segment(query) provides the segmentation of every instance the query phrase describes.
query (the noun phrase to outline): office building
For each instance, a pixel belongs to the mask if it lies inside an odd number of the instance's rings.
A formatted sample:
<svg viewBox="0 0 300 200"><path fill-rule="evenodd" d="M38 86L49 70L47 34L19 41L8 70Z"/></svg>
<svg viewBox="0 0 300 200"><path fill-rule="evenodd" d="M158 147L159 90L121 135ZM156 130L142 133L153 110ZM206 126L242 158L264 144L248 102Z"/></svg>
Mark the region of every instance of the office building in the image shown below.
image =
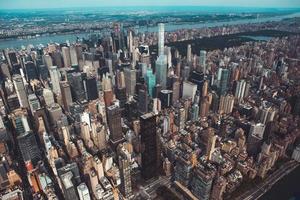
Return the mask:
<svg viewBox="0 0 300 200"><path fill-rule="evenodd" d="M16 74L14 75L13 76L13 82L16 93L17 94L20 106L24 108L29 108L29 105L27 97L27 93L23 82L23 77L22 79L21 75Z"/></svg>
<svg viewBox="0 0 300 200"><path fill-rule="evenodd" d="M113 144L115 144L123 140L123 135L121 121L121 111L119 107L115 105L114 105L107 107L107 115L108 125L110 133L110 139Z"/></svg>
<svg viewBox="0 0 300 200"><path fill-rule="evenodd" d="M171 90L161 90L159 97L159 98L161 102L161 107L162 109L169 108L171 107L172 103L172 99L173 91Z"/></svg>
<svg viewBox="0 0 300 200"><path fill-rule="evenodd" d="M87 185L85 183L81 183L81 184L77 186L77 191L79 196L79 200L91 200L91 199Z"/></svg>
<svg viewBox="0 0 300 200"><path fill-rule="evenodd" d="M164 25L163 23L159 23L158 26L158 56L164 55Z"/></svg>
<svg viewBox="0 0 300 200"><path fill-rule="evenodd" d="M60 80L60 73L57 68L57 66L53 66L49 67L49 69L50 76L52 87L52 91L57 95L61 94L60 85L59 86Z"/></svg>
<svg viewBox="0 0 300 200"><path fill-rule="evenodd" d="M78 72L73 72L71 75L69 82L70 86L71 86L71 90L72 96L74 101L78 101L81 102L85 100L85 93L83 85L82 76L82 74Z"/></svg>
<svg viewBox="0 0 300 200"><path fill-rule="evenodd" d="M27 132L20 133L17 137L18 144L21 152L22 157L24 162L30 161L35 165L39 161L42 159L40 150L38 146L33 132L31 131L25 131Z"/></svg>
<svg viewBox="0 0 300 200"><path fill-rule="evenodd" d="M136 71L135 69L125 68L124 71L125 80L126 90L127 94L133 96L135 94L136 78Z"/></svg>
<svg viewBox="0 0 300 200"><path fill-rule="evenodd" d="M96 100L98 97L98 93L97 82L95 77L87 77L84 81L84 87L86 95L86 99L89 101Z"/></svg>
<svg viewBox="0 0 300 200"><path fill-rule="evenodd" d="M206 169L208 168L200 165L200 164L195 168L194 168L190 186L191 188L191 192L199 199L205 200L209 200L210 198L211 191L213 179L215 175L216 171L213 169Z"/></svg>
<svg viewBox="0 0 300 200"><path fill-rule="evenodd" d="M71 91L69 83L66 81L62 81L60 82L61 94L62 100L64 107L64 109L68 111L69 110L69 106L73 103Z"/></svg>
<svg viewBox="0 0 300 200"><path fill-rule="evenodd" d="M63 59L64 67L71 67L71 64L70 51L69 47L65 47L65 46L61 48L62 52L62 55Z"/></svg>
<svg viewBox="0 0 300 200"><path fill-rule="evenodd" d="M147 113L148 111L149 98L148 97L148 92L142 89L140 89L138 95L138 109L140 113Z"/></svg>
<svg viewBox="0 0 300 200"><path fill-rule="evenodd" d="M154 88L156 84L156 77L153 73L152 69L150 68L149 67L146 71L145 79L147 84L148 93L152 99L153 95L154 97L153 93L154 95Z"/></svg>
<svg viewBox="0 0 300 200"><path fill-rule="evenodd" d="M166 89L167 79L167 57L164 55L160 55L157 59L155 65L156 80L156 84L157 84L161 85L162 89Z"/></svg>
<svg viewBox="0 0 300 200"><path fill-rule="evenodd" d="M73 182L73 176L74 176L72 172L70 171L69 171L65 173L60 175L60 177L62 184L64 198L67 200L79 200L76 190L76 186Z"/></svg>
<svg viewBox="0 0 300 200"><path fill-rule="evenodd" d="M49 106L54 103L55 103L53 94L52 90L45 88L43 90L43 95L44 101L47 106Z"/></svg>
<svg viewBox="0 0 300 200"><path fill-rule="evenodd" d="M182 98L185 99L191 98L192 102L194 101L194 98L196 94L197 89L197 85L192 83L193 82L184 81L183 84L183 91Z"/></svg>
<svg viewBox="0 0 300 200"><path fill-rule="evenodd" d="M205 76L206 72L206 56L207 52L205 50L201 50L200 52L199 61L199 67L201 67L197 69L198 72L202 72Z"/></svg>
<svg viewBox="0 0 300 200"><path fill-rule="evenodd" d="M142 152L142 170L141 168L142 177L146 180L157 176L158 169L159 163L159 154L157 140L157 135L156 124L157 118L155 114L153 113L148 113L146 114L145 114L140 117L141 137L141 143L143 151Z"/></svg>
<svg viewBox="0 0 300 200"><path fill-rule="evenodd" d="M187 62L190 63L191 63L192 59L192 49L191 44L188 44L187 49L187 57L186 55L187 59Z"/></svg>
<svg viewBox="0 0 300 200"><path fill-rule="evenodd" d="M219 68L218 74L219 86L219 95L224 95L226 94L228 89L228 85L230 74L228 69Z"/></svg>
<svg viewBox="0 0 300 200"><path fill-rule="evenodd" d="M123 195L127 198L132 194L131 174L131 173L130 154L126 148L125 145L127 144L123 143L125 144L120 144L118 147L118 159L120 171L121 185L121 191Z"/></svg>
<svg viewBox="0 0 300 200"><path fill-rule="evenodd" d="M38 79L38 75L37 70L35 65L32 61L28 61L26 62L25 63L25 67L26 77L28 81L36 79Z"/></svg>

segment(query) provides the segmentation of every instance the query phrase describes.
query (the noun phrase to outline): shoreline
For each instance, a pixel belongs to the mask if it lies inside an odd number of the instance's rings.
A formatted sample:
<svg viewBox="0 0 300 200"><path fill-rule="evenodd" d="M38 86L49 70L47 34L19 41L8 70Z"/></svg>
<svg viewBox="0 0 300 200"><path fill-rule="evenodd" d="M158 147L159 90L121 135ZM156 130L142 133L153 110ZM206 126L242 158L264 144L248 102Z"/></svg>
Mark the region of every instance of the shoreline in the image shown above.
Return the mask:
<svg viewBox="0 0 300 200"><path fill-rule="evenodd" d="M242 194L236 197L230 197L230 196L226 199L243 200L255 200L260 199L266 194L272 190L275 184L279 183L281 181L287 176L291 174L293 172L298 168L300 167L300 164L293 160L292 160L285 163L283 164L285 165L280 167L272 173L270 174L263 180L258 184L257 184L255 188L252 188L252 190L247 190Z"/></svg>

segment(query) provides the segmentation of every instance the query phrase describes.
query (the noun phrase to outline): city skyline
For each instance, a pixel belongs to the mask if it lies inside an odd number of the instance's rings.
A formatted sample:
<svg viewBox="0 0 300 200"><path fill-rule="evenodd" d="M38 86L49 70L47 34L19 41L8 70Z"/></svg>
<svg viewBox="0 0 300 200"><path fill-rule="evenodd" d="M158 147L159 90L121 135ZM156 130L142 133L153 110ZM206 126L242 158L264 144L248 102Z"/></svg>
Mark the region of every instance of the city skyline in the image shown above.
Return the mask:
<svg viewBox="0 0 300 200"><path fill-rule="evenodd" d="M175 0L168 6L171 1L110 1L97 6L104 1L86 0L84 5L80 0L26 1L13 0L9 4L0 1L0 8L16 6L26 10L0 10L0 200L24 199L55 200L153 200L228 200L299 199L300 155L300 9L284 9L284 6L298 5L295 1L282 2L267 0L247 2L243 7L222 7L222 0L212 0L209 7L196 7L205 1L187 0L183 2ZM226 6L242 6L237 0L228 0ZM254 8L249 5L261 6L270 4L279 8ZM193 4L193 6L178 6L182 4ZM52 8L59 5L60 9Z"/></svg>
<svg viewBox="0 0 300 200"><path fill-rule="evenodd" d="M124 1L118 0L108 1L110 2L99 0L85 0L87 1L79 0L72 1L70 0L63 0L43 1L31 0L27 1L19 0L5 1L1 0L0 3L0 7L2 10L11 9L26 9L65 8L78 8L82 7L86 8L91 7L110 7L143 6L147 7L164 6L188 6L211 7L226 7L259 8L284 8L295 9L300 8L300 1L289 0L285 1L275 0L269 0L242 2L238 0L232 0L226 1L225 5L223 0L213 0L209 2L201 0L189 0L183 1L175 0L168 0L162 1L154 0L150 2L148 0L147 2L134 0L127 0L124 6Z"/></svg>

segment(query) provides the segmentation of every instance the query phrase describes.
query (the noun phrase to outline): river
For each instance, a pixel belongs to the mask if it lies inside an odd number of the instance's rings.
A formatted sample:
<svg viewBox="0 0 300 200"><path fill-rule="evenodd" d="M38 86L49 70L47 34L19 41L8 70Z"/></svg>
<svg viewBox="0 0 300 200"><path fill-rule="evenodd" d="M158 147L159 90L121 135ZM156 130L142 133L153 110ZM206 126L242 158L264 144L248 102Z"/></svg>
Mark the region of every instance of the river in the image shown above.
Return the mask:
<svg viewBox="0 0 300 200"><path fill-rule="evenodd" d="M299 185L300 177L300 167L299 165L296 169L273 185L274 186L259 199L260 200L299 200L300 198L300 183Z"/></svg>
<svg viewBox="0 0 300 200"><path fill-rule="evenodd" d="M173 31L181 29L194 29L208 27L212 27L230 25L241 24L254 23L258 23L272 21L279 21L288 18L300 17L300 12L291 14L269 17L264 17L253 19L244 19L228 21L216 22L210 22L188 23L171 23L165 24L165 31ZM72 34L49 35L41 36L32 38L24 39L16 39L0 40L0 49L11 48L21 48L21 46L27 46L31 44L33 45L37 45L41 44L46 45L47 43L54 42L61 43L67 41L74 42L78 36L80 38L84 37L88 37L88 33L70 33ZM137 26L133 28L138 32L157 32L157 26L149 27L142 27L144 26L138 27Z"/></svg>

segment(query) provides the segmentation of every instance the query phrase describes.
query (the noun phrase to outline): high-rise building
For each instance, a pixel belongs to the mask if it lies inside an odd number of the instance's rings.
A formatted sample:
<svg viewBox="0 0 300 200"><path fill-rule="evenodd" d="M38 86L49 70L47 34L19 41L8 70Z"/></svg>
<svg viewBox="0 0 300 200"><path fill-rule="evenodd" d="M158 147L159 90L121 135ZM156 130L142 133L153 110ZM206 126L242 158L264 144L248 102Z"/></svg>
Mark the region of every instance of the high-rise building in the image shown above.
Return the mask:
<svg viewBox="0 0 300 200"><path fill-rule="evenodd" d="M159 56L164 55L164 25L163 23L159 23L158 26L158 54Z"/></svg>
<svg viewBox="0 0 300 200"><path fill-rule="evenodd" d="M190 110L190 120L194 122L199 120L199 105L195 103L194 103Z"/></svg>
<svg viewBox="0 0 300 200"><path fill-rule="evenodd" d="M182 93L183 91L182 98L184 99L191 98L193 102L194 100L194 98L196 94L197 89L197 85L192 83L193 82L184 81L183 84L183 89Z"/></svg>
<svg viewBox="0 0 300 200"><path fill-rule="evenodd" d="M69 80L69 84L70 82L72 96L74 101L78 101L80 102L85 100L85 93L83 85L82 76L82 74L78 72L73 72L71 75L71 80Z"/></svg>
<svg viewBox="0 0 300 200"><path fill-rule="evenodd" d="M161 102L161 107L162 109L169 108L172 104L172 99L173 91L171 90L161 90L159 97L159 98Z"/></svg>
<svg viewBox="0 0 300 200"><path fill-rule="evenodd" d="M192 177L191 182L191 191L198 199L205 200L209 200L212 186L213 179L215 175L215 170L211 169L207 169L207 167L205 167L199 164L196 168L194 168Z"/></svg>
<svg viewBox="0 0 300 200"><path fill-rule="evenodd" d="M179 100L180 96L180 81L175 81L173 84L172 88L173 94L172 99L172 103L173 105Z"/></svg>
<svg viewBox="0 0 300 200"><path fill-rule="evenodd" d="M200 115L203 119L203 117L207 117L209 110L210 105L208 97L207 96L203 98L200 103Z"/></svg>
<svg viewBox="0 0 300 200"><path fill-rule="evenodd" d="M97 82L95 77L87 77L84 81L84 87L86 95L86 99L89 101L96 100L98 97L98 95Z"/></svg>
<svg viewBox="0 0 300 200"><path fill-rule="evenodd" d="M235 97L239 100L237 101L242 101L246 93L246 89L248 84L247 83L245 80L241 80L237 82L237 84L235 92Z"/></svg>
<svg viewBox="0 0 300 200"><path fill-rule="evenodd" d="M61 94L60 85L59 86L60 80L60 74L57 68L57 66L51 66L50 68L49 66L49 71L51 80L52 88L53 91L56 95Z"/></svg>
<svg viewBox="0 0 300 200"><path fill-rule="evenodd" d="M131 175L130 155L130 154L126 148L125 149L125 144L120 144L118 147L118 156L120 172L121 184L121 190L122 194L126 197L128 197L132 194Z"/></svg>
<svg viewBox="0 0 300 200"><path fill-rule="evenodd" d="M126 90L127 94L133 96L135 94L136 78L136 71L135 69L125 68L124 71L125 80Z"/></svg>
<svg viewBox="0 0 300 200"><path fill-rule="evenodd" d="M41 153L36 140L33 132L31 131L27 131L18 135L17 138L18 143L24 162L29 161L30 161L34 164L41 160Z"/></svg>
<svg viewBox="0 0 300 200"><path fill-rule="evenodd" d="M192 59L192 51L191 44L188 44L187 49L187 62L190 63L191 63Z"/></svg>
<svg viewBox="0 0 300 200"><path fill-rule="evenodd" d="M73 44L70 48L70 55L71 65L73 66L76 65L74 66L78 65L78 59L77 55L76 48Z"/></svg>
<svg viewBox="0 0 300 200"><path fill-rule="evenodd" d="M143 90L145 89L140 89L138 95L138 109L140 113L146 113L148 112L148 108L149 100L147 91Z"/></svg>
<svg viewBox="0 0 300 200"><path fill-rule="evenodd" d="M232 95L227 95L225 96L221 96L219 106L219 114L228 114L232 112L233 111L234 101L234 96Z"/></svg>
<svg viewBox="0 0 300 200"><path fill-rule="evenodd" d="M18 99L21 107L28 108L29 108L29 105L27 97L27 93L23 82L23 77L22 79L21 75L15 74L13 77L13 81L16 93L17 93Z"/></svg>
<svg viewBox="0 0 300 200"><path fill-rule="evenodd" d="M201 68L196 71L201 72L205 75L206 73L206 52L205 50L201 50L200 53L199 62L199 66Z"/></svg>
<svg viewBox="0 0 300 200"><path fill-rule="evenodd" d="M66 46L62 47L62 54L64 65L64 67L71 67L71 62L70 51L69 47L64 47Z"/></svg>
<svg viewBox="0 0 300 200"><path fill-rule="evenodd" d="M49 106L54 103L55 103L53 95L53 93L50 89L44 88L43 91L43 97L46 105Z"/></svg>
<svg viewBox="0 0 300 200"><path fill-rule="evenodd" d="M142 177L147 180L156 176L157 176L158 169L159 163L159 156L157 138L157 130L156 126L157 116L153 113L149 113L142 115L140 118L141 134L142 156L142 167L141 171L142 173Z"/></svg>
<svg viewBox="0 0 300 200"><path fill-rule="evenodd" d="M147 85L148 93L151 97L153 97L154 89L154 88L156 84L156 77L153 73L152 69L149 67L146 72L145 78L146 80Z"/></svg>
<svg viewBox="0 0 300 200"><path fill-rule="evenodd" d="M7 63L0 63L0 71L5 78L7 78L11 79L11 73L10 75L9 65L8 67Z"/></svg>
<svg viewBox="0 0 300 200"><path fill-rule="evenodd" d="M219 95L225 95L228 89L228 86L229 76L230 78L229 74L229 70L227 69L219 68L218 76L219 84Z"/></svg>
<svg viewBox="0 0 300 200"><path fill-rule="evenodd" d="M43 54L43 60L45 65L49 68L54 65L53 64L52 58L49 54L45 54L44 56Z"/></svg>
<svg viewBox="0 0 300 200"><path fill-rule="evenodd" d="M110 134L110 139L113 144L115 144L121 142L123 139L123 135L121 121L121 111L119 107L115 105L114 105L107 107L107 117Z"/></svg>
<svg viewBox="0 0 300 200"><path fill-rule="evenodd" d="M34 113L35 113L35 111L41 108L39 100L35 94L34 93L29 95L28 96L28 100L31 112Z"/></svg>
<svg viewBox="0 0 300 200"><path fill-rule="evenodd" d="M81 184L77 186L77 190L79 195L79 199L82 200L91 200L91 199L87 185L85 183L81 183Z"/></svg>
<svg viewBox="0 0 300 200"><path fill-rule="evenodd" d="M161 85L162 87L162 89L166 89L167 79L167 57L164 55L160 55L157 59L155 65L156 81L156 83Z"/></svg>
<svg viewBox="0 0 300 200"><path fill-rule="evenodd" d="M60 82L61 94L64 107L64 109L68 111L69 110L69 106L73 103L71 92L70 86L68 82L66 81L62 81Z"/></svg>
<svg viewBox="0 0 300 200"><path fill-rule="evenodd" d="M36 79L38 79L37 69L36 68L35 64L31 61L27 61L26 63L25 61L25 65L26 77L28 81Z"/></svg>
<svg viewBox="0 0 300 200"><path fill-rule="evenodd" d="M227 183L226 178L225 178L222 176L220 176L220 177L216 179L213 185L213 186L211 194L211 200L219 200L223 199L223 195L225 191Z"/></svg>
<svg viewBox="0 0 300 200"><path fill-rule="evenodd" d="M65 173L60 175L60 177L62 184L64 198L67 200L79 200L76 191L76 186L73 181L73 176L74 176L72 172L70 171L69 171Z"/></svg>

